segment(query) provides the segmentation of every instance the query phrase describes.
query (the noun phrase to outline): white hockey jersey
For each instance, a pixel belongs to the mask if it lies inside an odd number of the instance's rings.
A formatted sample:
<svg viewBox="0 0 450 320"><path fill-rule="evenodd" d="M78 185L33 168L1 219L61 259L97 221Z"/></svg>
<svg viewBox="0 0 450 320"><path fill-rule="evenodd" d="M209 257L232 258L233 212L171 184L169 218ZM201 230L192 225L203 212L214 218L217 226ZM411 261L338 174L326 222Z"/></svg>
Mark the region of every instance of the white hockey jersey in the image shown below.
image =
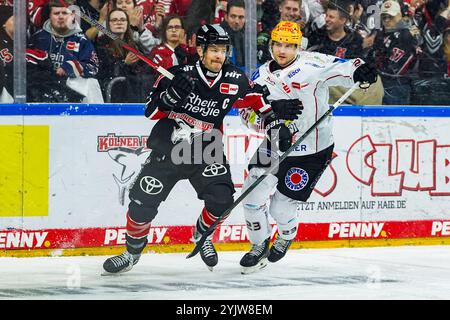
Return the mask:
<svg viewBox="0 0 450 320"><path fill-rule="evenodd" d="M270 61L259 67L253 75L252 80L256 83L268 87L270 93L268 97L269 101L285 99L298 99L302 101L304 109L299 118L288 125L292 132L295 141L305 133L329 108L329 86L339 86L350 87L354 84L353 77L354 70L364 62L360 59L347 60L314 52L301 51L293 64L282 70L278 70L272 73L269 69ZM332 117L328 117L312 132L300 144L289 156L299 156L313 154L321 151L333 144L332 123ZM248 109L241 111L241 117L244 123L249 127L257 130L263 127L260 119Z"/></svg>

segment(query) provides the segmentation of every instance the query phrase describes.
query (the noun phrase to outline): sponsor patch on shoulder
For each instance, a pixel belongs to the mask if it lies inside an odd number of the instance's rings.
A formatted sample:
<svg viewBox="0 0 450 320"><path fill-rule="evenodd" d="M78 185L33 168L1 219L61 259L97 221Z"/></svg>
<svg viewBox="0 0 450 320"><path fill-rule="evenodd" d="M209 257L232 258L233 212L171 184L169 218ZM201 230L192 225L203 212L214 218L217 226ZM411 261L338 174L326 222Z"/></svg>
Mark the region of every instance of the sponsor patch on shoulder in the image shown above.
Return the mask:
<svg viewBox="0 0 450 320"><path fill-rule="evenodd" d="M259 69L258 69L252 74L251 79L253 81L254 81L261 76L260 75Z"/></svg>
<svg viewBox="0 0 450 320"><path fill-rule="evenodd" d="M347 59L337 58L335 58L333 62L334 63L344 63L348 61Z"/></svg>
<svg viewBox="0 0 450 320"><path fill-rule="evenodd" d="M295 75L301 71L300 68L298 68L292 71L288 74L288 78L291 78L295 76Z"/></svg>
<svg viewBox="0 0 450 320"><path fill-rule="evenodd" d="M225 94L231 95L235 95L237 94L239 90L239 86L235 84L226 83L222 83L220 86L220 93Z"/></svg>

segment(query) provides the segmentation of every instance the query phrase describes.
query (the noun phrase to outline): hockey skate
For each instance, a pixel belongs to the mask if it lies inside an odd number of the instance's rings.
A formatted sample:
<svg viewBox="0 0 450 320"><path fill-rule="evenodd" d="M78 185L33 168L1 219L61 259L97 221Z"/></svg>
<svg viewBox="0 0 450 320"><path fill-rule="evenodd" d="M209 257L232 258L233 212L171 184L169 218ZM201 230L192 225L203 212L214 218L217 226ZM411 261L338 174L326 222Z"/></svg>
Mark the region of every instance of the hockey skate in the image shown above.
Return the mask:
<svg viewBox="0 0 450 320"><path fill-rule="evenodd" d="M103 267L105 272L101 275L113 275L123 273L131 270L136 263L140 260L140 254L132 254L126 251L120 255L109 258L104 262Z"/></svg>
<svg viewBox="0 0 450 320"><path fill-rule="evenodd" d="M269 257L268 255L268 260L273 263L278 261L284 257L288 250L293 240L285 240L280 237L280 235L278 235L273 244L270 250Z"/></svg>
<svg viewBox="0 0 450 320"><path fill-rule="evenodd" d="M217 265L218 261L218 256L214 246L211 240L212 236L209 236L205 241L201 248L200 249L200 254L201 258L203 261L207 266L210 271L213 271L213 267ZM193 241L196 242L201 238L201 234L195 230L193 236Z"/></svg>
<svg viewBox="0 0 450 320"><path fill-rule="evenodd" d="M250 251L243 256L240 262L241 267L241 274L248 274L253 273L263 268L267 265L267 257L269 254L269 250L270 238L267 238L262 244L258 245L253 245Z"/></svg>

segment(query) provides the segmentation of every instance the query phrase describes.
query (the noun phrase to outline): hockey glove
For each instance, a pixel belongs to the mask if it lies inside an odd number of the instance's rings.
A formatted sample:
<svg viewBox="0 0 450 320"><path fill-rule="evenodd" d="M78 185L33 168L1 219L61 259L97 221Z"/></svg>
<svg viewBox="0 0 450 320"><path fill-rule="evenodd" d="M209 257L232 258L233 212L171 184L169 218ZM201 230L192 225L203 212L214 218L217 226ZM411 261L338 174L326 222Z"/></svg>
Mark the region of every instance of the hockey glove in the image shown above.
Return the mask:
<svg viewBox="0 0 450 320"><path fill-rule="evenodd" d="M353 78L355 83L359 81L360 83L360 88L365 89L367 89L369 86L377 81L377 70L372 66L366 63L361 65L354 71Z"/></svg>
<svg viewBox="0 0 450 320"><path fill-rule="evenodd" d="M164 111L170 111L172 110L186 99L193 90L195 85L195 83L189 76L184 73L179 73L173 78L170 86L162 97L162 104L158 107Z"/></svg>
<svg viewBox="0 0 450 320"><path fill-rule="evenodd" d="M301 101L297 99L293 99L287 100L288 99L283 99L281 100L277 100L270 103L273 111L278 117L279 118L285 120L293 120L298 119L298 115L301 115L304 108Z"/></svg>
<svg viewBox="0 0 450 320"><path fill-rule="evenodd" d="M272 111L269 111L264 117L264 121L266 133L267 138L273 143L278 143L278 149L283 152L284 152L290 148L292 144L292 136L289 128L285 124L284 122L280 120L278 116Z"/></svg>

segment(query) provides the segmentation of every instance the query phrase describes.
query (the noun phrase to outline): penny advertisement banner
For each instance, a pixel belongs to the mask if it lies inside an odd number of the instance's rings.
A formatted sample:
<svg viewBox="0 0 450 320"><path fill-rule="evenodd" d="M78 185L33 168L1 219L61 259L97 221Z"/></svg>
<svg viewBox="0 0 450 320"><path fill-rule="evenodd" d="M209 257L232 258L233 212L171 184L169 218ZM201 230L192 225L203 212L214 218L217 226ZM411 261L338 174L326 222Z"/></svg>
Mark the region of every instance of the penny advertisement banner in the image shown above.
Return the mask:
<svg viewBox="0 0 450 320"><path fill-rule="evenodd" d="M69 114L0 115L0 135L2 143L0 185L0 248L10 249L31 248L68 248L117 245L113 242L104 240L123 233L128 202L128 192L131 185L136 182L149 193L159 192L164 186L157 180L134 181L151 151L147 147L147 139L154 123L135 112L120 110L108 114L82 113ZM450 137L448 133L448 116L428 116L426 111L420 116L412 116L398 109L398 114L386 116L380 108L371 110L371 117L354 107L353 113L343 114L335 111L334 124L335 147L333 159L317 184L309 200L298 205L300 225L299 239L311 241L369 237L380 238L396 235L400 237L444 237L449 235L450 205ZM203 207L194 190L186 180L176 185L167 199L159 208L159 212L152 224L155 244L189 243L188 235ZM225 150L238 196L247 172L247 164L257 147L262 141L263 135L245 128L237 116L227 116L224 127ZM217 239L223 242L246 241L245 228L239 229L239 236L231 234L245 224L242 210L239 205L224 223L222 235L216 234ZM308 179L302 168L289 171L284 183L293 190L301 189ZM208 175L218 175L225 168L218 163L208 167ZM401 233L405 222L416 229ZM88 230L97 230L95 238Z"/></svg>

